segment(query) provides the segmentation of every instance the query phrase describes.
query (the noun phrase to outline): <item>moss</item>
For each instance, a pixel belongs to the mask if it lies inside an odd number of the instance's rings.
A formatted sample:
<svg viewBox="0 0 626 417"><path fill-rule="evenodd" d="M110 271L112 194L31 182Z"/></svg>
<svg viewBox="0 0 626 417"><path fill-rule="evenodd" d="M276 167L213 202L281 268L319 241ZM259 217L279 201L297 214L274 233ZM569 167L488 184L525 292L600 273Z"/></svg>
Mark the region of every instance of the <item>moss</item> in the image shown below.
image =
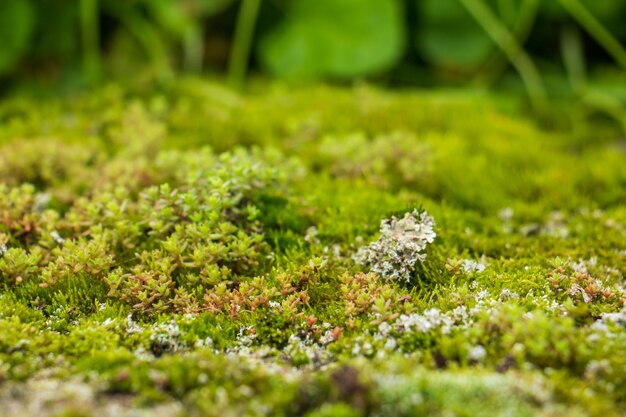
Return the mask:
<svg viewBox="0 0 626 417"><path fill-rule="evenodd" d="M17 414L102 415L109 407L158 415L480 415L619 415L626 405L623 351L626 346L624 275L626 271L626 156L616 143L592 142L581 148L578 132L546 131L521 114L500 111L498 99L469 93L384 92L369 87L288 89L271 85L254 95L240 96L205 81L185 80L159 92L132 93L113 86L64 100L15 97L0 102L0 396ZM408 280L387 280L354 259L359 250L380 238L380 221L414 211L426 211L434 218L436 238L423 251Z"/></svg>

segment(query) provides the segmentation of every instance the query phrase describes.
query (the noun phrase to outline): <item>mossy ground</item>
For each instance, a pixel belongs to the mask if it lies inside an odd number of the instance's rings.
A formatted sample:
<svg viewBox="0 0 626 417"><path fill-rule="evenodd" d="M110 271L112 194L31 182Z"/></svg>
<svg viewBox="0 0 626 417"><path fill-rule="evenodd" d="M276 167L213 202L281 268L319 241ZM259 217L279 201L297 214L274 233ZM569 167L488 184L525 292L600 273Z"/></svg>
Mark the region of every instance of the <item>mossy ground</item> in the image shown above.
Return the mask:
<svg viewBox="0 0 626 417"><path fill-rule="evenodd" d="M187 80L159 92L133 92L114 87L62 100L17 97L0 103L0 415L176 415L439 416L623 415L626 408L626 322L624 282L626 268L626 155L609 122L577 122L574 130L561 123L550 129L477 93L390 93L363 86L350 89L323 87L290 91L278 86L244 98L205 81ZM377 238L381 220L416 209L424 209L435 218L437 236L409 283L383 280L352 259L357 250Z"/></svg>

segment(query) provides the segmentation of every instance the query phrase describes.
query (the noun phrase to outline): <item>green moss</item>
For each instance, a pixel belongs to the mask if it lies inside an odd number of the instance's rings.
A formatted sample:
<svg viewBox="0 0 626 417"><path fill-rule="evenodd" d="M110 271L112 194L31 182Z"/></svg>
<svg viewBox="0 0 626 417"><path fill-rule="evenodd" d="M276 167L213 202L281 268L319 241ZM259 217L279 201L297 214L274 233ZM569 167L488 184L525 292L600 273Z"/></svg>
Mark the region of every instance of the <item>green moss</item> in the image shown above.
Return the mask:
<svg viewBox="0 0 626 417"><path fill-rule="evenodd" d="M51 400L56 406L41 414L100 415L108 404L130 411L141 410L158 415L358 415L618 415L626 406L624 280L626 272L626 156L617 143L591 142L582 148L577 132L543 130L521 114L503 113L496 99L469 93L391 93L366 87L286 89L276 85L244 98L205 81L185 80L157 93L131 93L114 86L64 100L4 99L0 107L0 399L23 411L29 403L40 404L55 384L65 384L73 390ZM436 237L406 283L383 278L353 259L359 249L379 238L381 221L416 209L425 210L436 220Z"/></svg>

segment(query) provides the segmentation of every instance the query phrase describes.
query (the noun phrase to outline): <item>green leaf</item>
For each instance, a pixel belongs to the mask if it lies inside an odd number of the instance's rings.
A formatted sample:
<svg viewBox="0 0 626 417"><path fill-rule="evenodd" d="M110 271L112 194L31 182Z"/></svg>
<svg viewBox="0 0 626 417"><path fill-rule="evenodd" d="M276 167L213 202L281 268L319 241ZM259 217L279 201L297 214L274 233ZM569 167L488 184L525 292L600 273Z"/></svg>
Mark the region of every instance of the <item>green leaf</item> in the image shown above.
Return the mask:
<svg viewBox="0 0 626 417"><path fill-rule="evenodd" d="M27 0L5 0L0 2L0 74L5 73L12 70L27 49L30 37L34 27L34 13L31 3Z"/></svg>
<svg viewBox="0 0 626 417"><path fill-rule="evenodd" d="M464 70L471 70L477 67L489 57L495 46L484 30L466 10L458 0L423 0L419 2L422 26L418 27L416 44L426 59L438 66Z"/></svg>
<svg viewBox="0 0 626 417"><path fill-rule="evenodd" d="M221 12L232 4L234 0L187 0L188 8L203 16L212 16L217 14Z"/></svg>
<svg viewBox="0 0 626 417"><path fill-rule="evenodd" d="M36 19L36 24L32 41L29 47L28 56L38 60L52 59L56 62L65 63L70 63L80 55L79 20L79 2L75 0L68 1L52 0L38 0L33 3Z"/></svg>
<svg viewBox="0 0 626 417"><path fill-rule="evenodd" d="M615 37L622 41L626 40L626 25L624 25L624 19L626 11L626 2L610 0L596 0L592 1L581 1L582 5ZM559 0L544 0L542 13L556 20L563 22L572 22L572 17L562 5Z"/></svg>
<svg viewBox="0 0 626 417"><path fill-rule="evenodd" d="M150 0L145 2L145 5L151 13L153 18L160 26L162 28L176 36L183 36L195 23L190 15L185 11L181 5L171 0Z"/></svg>
<svg viewBox="0 0 626 417"><path fill-rule="evenodd" d="M595 17L601 20L617 20L621 21L623 18L623 13L626 9L624 2L612 0L596 0L592 1L584 1L583 4ZM560 3L559 0L542 0L542 12L546 15L552 17L557 17L563 20L569 18L569 15Z"/></svg>
<svg viewBox="0 0 626 417"><path fill-rule="evenodd" d="M398 2L394 0L293 0L286 12L285 20L262 38L259 51L261 62L272 74L283 77L312 77L329 76L345 78L375 73L393 66L401 56L405 45L402 11Z"/></svg>

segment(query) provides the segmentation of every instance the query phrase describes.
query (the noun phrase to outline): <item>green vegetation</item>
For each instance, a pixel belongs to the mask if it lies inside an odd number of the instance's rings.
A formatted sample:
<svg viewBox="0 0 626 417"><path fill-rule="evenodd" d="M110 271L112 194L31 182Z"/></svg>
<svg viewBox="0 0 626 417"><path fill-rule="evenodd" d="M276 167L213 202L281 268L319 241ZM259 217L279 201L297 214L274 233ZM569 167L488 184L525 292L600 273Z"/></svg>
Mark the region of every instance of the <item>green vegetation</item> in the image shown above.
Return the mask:
<svg viewBox="0 0 626 417"><path fill-rule="evenodd" d="M243 87L251 74L300 82L323 79L341 83L364 78L393 86L446 86L471 85L525 94L536 110L544 110L551 99L567 97L583 102L589 109L613 115L623 109L626 98L622 73L626 68L626 2L612 0L238 0L11 0L0 4L0 88L4 90L18 83L29 87L61 84L67 88L96 85L107 80L172 82L178 74L220 74L234 87Z"/></svg>
<svg viewBox="0 0 626 417"><path fill-rule="evenodd" d="M362 85L350 89L325 87L289 89L276 85L243 97L203 80L185 79L147 94L111 86L65 98L14 96L0 105L0 415L82 416L119 415L451 416L619 416L626 410L626 292L626 157L619 124L608 118L585 118L572 106L570 116L531 121L503 100L474 93L385 92Z"/></svg>
<svg viewBox="0 0 626 417"><path fill-rule="evenodd" d="M0 0L0 417L9 416L481 416L624 416L626 408L626 150L626 1L608 0ZM230 85L214 83L198 76L211 76ZM408 87L437 87L428 92Z"/></svg>

